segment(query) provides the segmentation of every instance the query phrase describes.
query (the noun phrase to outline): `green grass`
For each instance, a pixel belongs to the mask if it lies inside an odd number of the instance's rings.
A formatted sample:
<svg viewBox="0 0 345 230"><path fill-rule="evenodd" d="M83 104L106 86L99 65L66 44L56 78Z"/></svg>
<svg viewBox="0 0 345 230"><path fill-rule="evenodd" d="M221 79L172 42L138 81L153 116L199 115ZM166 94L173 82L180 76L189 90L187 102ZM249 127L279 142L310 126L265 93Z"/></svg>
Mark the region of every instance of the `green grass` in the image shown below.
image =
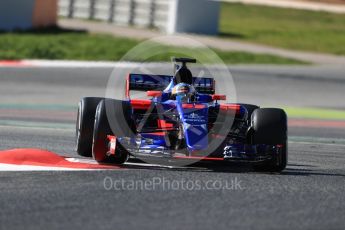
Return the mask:
<svg viewBox="0 0 345 230"><path fill-rule="evenodd" d="M345 111L339 110L328 109L314 108L307 108L289 107L284 108L289 118L303 118L316 119L337 120L345 120Z"/></svg>
<svg viewBox="0 0 345 230"><path fill-rule="evenodd" d="M84 32L70 31L65 31L57 29L49 29L51 30L10 33L0 33L0 59L7 59L11 60L22 59L49 59L86 60L108 60L115 61L119 60L131 49L140 43L140 41L106 35L89 34ZM229 64L234 63L265 64L269 63L274 64L302 64L302 62L291 59L268 55L254 54L242 52L225 52L214 50L224 62ZM144 60L139 57L134 58L138 61L170 61L171 56L176 56L187 51L196 58L198 58L196 54L201 50L176 47L171 47L160 45L155 46L162 51L157 55Z"/></svg>
<svg viewBox="0 0 345 230"><path fill-rule="evenodd" d="M127 51L137 44L136 41L114 37L106 35L92 35L82 32L65 31L56 29L38 32L4 33L0 34L0 59L58 59L93 60L116 60L123 56Z"/></svg>
<svg viewBox="0 0 345 230"><path fill-rule="evenodd" d="M231 38L270 45L280 47L291 49L330 53L344 55L345 53L345 15L341 14L334 14L323 12L318 12L299 10L249 5L226 3L222 3L220 26L221 36L227 38Z"/></svg>

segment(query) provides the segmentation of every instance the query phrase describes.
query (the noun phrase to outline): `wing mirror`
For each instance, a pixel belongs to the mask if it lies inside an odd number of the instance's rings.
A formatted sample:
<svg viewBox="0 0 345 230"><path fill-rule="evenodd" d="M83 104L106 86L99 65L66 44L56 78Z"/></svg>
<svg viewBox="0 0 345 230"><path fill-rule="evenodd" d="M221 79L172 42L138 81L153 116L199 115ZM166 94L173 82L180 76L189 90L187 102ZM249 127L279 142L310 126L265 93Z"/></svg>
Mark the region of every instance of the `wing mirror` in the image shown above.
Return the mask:
<svg viewBox="0 0 345 230"><path fill-rule="evenodd" d="M150 97L158 97L162 95L162 91L147 91L147 96Z"/></svg>

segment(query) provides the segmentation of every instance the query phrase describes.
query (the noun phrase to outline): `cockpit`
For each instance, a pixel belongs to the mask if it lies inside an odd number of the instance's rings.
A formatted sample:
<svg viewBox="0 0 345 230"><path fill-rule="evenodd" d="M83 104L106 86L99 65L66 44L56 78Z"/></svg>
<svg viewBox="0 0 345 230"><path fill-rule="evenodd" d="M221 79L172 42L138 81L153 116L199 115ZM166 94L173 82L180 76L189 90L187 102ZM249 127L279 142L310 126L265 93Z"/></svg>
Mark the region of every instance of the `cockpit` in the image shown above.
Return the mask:
<svg viewBox="0 0 345 230"><path fill-rule="evenodd" d="M190 103L194 101L195 101L196 90L195 89L192 85L184 83L178 83L178 84L174 86L171 92L171 99L176 100L183 103Z"/></svg>

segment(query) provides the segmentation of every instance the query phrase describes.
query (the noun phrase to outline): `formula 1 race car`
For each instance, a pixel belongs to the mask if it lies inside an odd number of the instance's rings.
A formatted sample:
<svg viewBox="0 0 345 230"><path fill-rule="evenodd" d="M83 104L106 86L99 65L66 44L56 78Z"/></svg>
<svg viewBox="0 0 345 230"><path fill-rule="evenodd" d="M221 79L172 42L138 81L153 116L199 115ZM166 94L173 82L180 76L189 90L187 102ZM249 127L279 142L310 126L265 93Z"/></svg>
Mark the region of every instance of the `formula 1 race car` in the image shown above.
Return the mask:
<svg viewBox="0 0 345 230"><path fill-rule="evenodd" d="M130 73L126 80L126 100L118 100L105 98L87 97L82 99L79 104L76 128L76 150L79 155L93 158L99 162L122 164L127 161L129 157L157 159L163 159L171 162L180 160L223 161L248 162L252 164L255 170L264 171L279 172L286 168L287 160L287 115L282 109L274 108L259 108L258 106L249 104L230 103L220 104L219 100L226 100L226 95L220 95L215 93L215 80L211 78L203 78L193 77L186 63L195 63L196 59L182 58L174 58L176 71L173 76L167 75L154 75ZM133 99L129 96L131 91L147 91L148 99Z"/></svg>

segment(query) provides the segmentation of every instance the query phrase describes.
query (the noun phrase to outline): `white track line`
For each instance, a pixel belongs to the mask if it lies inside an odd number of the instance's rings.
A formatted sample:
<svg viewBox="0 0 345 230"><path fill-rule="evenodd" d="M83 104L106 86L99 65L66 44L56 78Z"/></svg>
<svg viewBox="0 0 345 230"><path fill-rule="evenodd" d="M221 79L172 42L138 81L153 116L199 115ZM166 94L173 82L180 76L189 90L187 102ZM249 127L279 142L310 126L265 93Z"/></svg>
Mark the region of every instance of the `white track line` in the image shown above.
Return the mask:
<svg viewBox="0 0 345 230"><path fill-rule="evenodd" d="M161 67L163 63L163 65L172 66L172 64L164 62L160 63L157 62L155 63L128 62L122 61L117 62L105 61L91 61L57 60L22 60L15 63L4 61L0 61L0 67L4 68L8 67L13 68L28 68L32 67L33 68L37 67L52 68L130 68L141 67L144 65L148 67Z"/></svg>
<svg viewBox="0 0 345 230"><path fill-rule="evenodd" d="M6 164L0 163L0 171L83 171L90 170L94 171L96 169L87 169L71 168L59 167L41 166L22 165L8 164ZM98 168L97 170L99 170Z"/></svg>
<svg viewBox="0 0 345 230"><path fill-rule="evenodd" d="M333 146L344 147L345 145L345 144L331 143L314 142L300 141L289 141L290 144L297 144L312 145L320 145Z"/></svg>

